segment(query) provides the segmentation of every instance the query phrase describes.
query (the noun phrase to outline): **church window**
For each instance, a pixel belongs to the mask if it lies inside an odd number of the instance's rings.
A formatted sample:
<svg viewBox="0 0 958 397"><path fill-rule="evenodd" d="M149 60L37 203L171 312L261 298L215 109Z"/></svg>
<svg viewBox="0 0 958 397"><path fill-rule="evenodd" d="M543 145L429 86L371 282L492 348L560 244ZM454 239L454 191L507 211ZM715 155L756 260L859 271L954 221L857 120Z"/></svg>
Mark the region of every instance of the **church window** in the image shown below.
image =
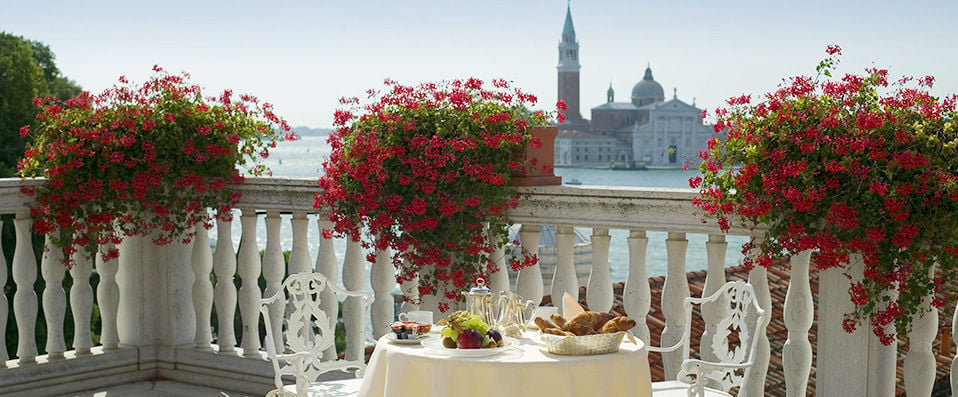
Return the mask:
<svg viewBox="0 0 958 397"><path fill-rule="evenodd" d="M579 161L580 160L580 156L578 155L574 156L576 157L576 161Z"/></svg>

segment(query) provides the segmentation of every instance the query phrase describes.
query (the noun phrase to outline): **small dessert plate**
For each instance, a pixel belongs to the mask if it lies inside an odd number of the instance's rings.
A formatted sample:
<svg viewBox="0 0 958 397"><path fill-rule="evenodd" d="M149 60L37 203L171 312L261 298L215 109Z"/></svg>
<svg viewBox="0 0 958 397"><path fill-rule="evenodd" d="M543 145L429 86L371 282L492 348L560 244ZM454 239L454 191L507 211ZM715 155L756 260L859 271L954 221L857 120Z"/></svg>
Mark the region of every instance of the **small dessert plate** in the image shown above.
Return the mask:
<svg viewBox="0 0 958 397"><path fill-rule="evenodd" d="M421 343L424 339L428 338L428 335L421 335L417 338L413 339L398 339L395 333L386 334L386 339L395 344L404 345L416 345Z"/></svg>

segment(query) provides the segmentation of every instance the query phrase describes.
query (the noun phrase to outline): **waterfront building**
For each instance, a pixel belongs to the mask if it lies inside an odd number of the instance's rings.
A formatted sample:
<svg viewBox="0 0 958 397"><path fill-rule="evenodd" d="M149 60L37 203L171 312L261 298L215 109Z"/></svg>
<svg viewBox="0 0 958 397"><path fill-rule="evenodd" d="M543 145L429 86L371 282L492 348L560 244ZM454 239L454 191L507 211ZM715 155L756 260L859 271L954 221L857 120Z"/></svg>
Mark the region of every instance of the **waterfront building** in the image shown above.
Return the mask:
<svg viewBox="0 0 958 397"><path fill-rule="evenodd" d="M568 7L559 48L558 77L558 97L567 103L566 121L558 125L559 133L555 145L555 166L632 168L653 167L679 168L685 165L697 166L698 151L706 148L706 142L713 134L713 126L704 124L701 117L702 110L677 98L677 89L673 89L673 98L666 101L662 85L654 80L650 64L646 68L642 79L634 85L629 102L615 102L615 89L610 85L607 91L607 102L591 108L591 119L584 119L580 112L580 81L579 44L576 40L570 9Z"/></svg>

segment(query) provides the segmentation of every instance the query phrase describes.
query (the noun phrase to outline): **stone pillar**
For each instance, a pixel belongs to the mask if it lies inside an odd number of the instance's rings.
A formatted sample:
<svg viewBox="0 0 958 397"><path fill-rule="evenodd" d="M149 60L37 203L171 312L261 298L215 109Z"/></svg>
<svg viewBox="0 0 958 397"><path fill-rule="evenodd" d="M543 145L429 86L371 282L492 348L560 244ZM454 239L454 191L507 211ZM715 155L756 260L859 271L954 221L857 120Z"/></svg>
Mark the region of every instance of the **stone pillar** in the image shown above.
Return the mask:
<svg viewBox="0 0 958 397"><path fill-rule="evenodd" d="M141 360L149 360L151 354L161 354L172 360L173 349L177 347L190 347L194 345L196 323L192 299L194 276L191 263L192 243L184 244L178 241L165 246L154 245L151 236L125 237L120 245L119 268L116 276L120 294L117 322L117 329L120 345L151 349L141 350Z"/></svg>

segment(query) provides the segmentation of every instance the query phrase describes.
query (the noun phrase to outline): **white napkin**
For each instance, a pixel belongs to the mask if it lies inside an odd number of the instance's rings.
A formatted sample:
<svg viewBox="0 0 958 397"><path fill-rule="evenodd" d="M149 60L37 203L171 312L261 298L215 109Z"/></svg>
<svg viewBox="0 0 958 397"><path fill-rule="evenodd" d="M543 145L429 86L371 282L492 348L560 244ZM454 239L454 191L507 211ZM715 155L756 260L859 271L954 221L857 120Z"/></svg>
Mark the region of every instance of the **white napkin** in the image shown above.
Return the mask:
<svg viewBox="0 0 958 397"><path fill-rule="evenodd" d="M562 299L562 314L565 319L571 319L581 313L585 311L577 301L577 299L573 298L568 292L564 292Z"/></svg>

